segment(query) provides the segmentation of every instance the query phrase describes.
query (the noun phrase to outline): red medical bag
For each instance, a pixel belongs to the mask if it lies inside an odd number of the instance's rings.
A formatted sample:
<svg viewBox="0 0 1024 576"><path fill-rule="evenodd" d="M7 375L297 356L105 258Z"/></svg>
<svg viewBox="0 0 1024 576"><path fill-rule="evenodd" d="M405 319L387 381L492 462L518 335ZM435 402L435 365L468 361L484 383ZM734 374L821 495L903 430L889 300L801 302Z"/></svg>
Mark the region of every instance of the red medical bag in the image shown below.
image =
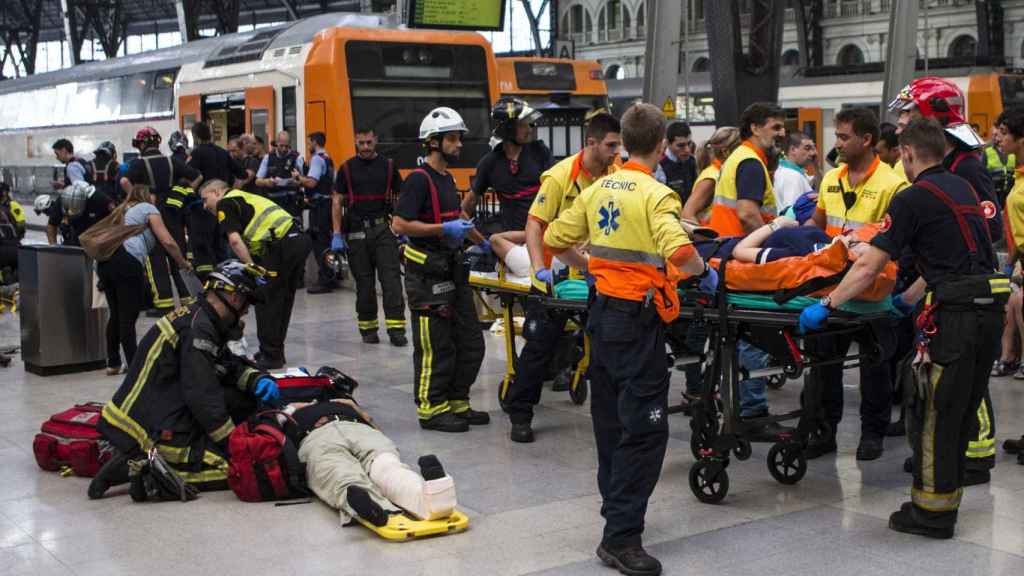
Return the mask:
<svg viewBox="0 0 1024 576"><path fill-rule="evenodd" d="M103 406L100 402L76 405L72 408L54 415L41 425L41 432L36 435L33 444L33 450L37 463L42 469L50 471L60 471L67 466L76 476L93 477L102 465L113 455L109 448L100 448L100 437L97 426Z"/></svg>

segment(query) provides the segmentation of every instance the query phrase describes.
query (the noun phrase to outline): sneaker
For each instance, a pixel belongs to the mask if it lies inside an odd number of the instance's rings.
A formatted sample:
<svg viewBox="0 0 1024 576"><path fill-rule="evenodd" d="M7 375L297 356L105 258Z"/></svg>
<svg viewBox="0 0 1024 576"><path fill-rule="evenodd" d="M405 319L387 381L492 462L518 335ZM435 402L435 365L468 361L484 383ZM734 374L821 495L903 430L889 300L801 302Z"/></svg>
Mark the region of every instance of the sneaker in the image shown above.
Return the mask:
<svg viewBox="0 0 1024 576"><path fill-rule="evenodd" d="M1024 453L1024 435L1019 439L1009 439L1003 442L1003 448L1004 451L1010 454L1017 454Z"/></svg>
<svg viewBox="0 0 1024 576"><path fill-rule="evenodd" d="M88 487L87 494L90 499L101 499L109 489L114 486L124 484L130 481L129 473L128 456L116 451L112 458L106 462L92 479Z"/></svg>
<svg viewBox="0 0 1024 576"><path fill-rule="evenodd" d="M645 551L641 545L629 546L619 549L608 548L602 543L597 549L596 554L606 565L614 567L620 572L629 576L659 576L663 570L660 562Z"/></svg>
<svg viewBox="0 0 1024 576"><path fill-rule="evenodd" d="M120 366L118 367L108 367L106 370L106 376L116 376L122 374L125 370Z"/></svg>
<svg viewBox="0 0 1024 576"><path fill-rule="evenodd" d="M520 424L513 423L510 432L510 440L517 443L532 443L535 439L533 430L530 423L518 423Z"/></svg>
<svg viewBox="0 0 1024 576"><path fill-rule="evenodd" d="M994 364L990 374L993 377L1002 377L1014 374L1016 372L1021 368L1020 362L1012 360L1011 361L997 360Z"/></svg>
<svg viewBox="0 0 1024 576"><path fill-rule="evenodd" d="M454 433L466 432L469 428L469 424L468 420L461 418L450 412L443 413L428 419L420 419L420 425L422 429Z"/></svg>
<svg viewBox="0 0 1024 576"><path fill-rule="evenodd" d="M486 425L490 423L490 415L486 412L473 410L472 408L468 408L466 411L453 413L458 417L468 422L468 424L476 426L479 425Z"/></svg>
<svg viewBox="0 0 1024 576"><path fill-rule="evenodd" d="M870 461L879 459L884 454L884 445L883 438L875 436L863 435L858 446L856 453L856 459L859 461Z"/></svg>
<svg viewBox="0 0 1024 576"><path fill-rule="evenodd" d="M807 460L815 459L827 454L837 452L837 447L836 438L834 433L824 437L818 438L814 441L810 442L803 452Z"/></svg>
<svg viewBox="0 0 1024 576"><path fill-rule="evenodd" d="M312 295L329 293L333 292L334 288L328 285L315 285L310 287L306 290L307 294L312 294Z"/></svg>
<svg viewBox="0 0 1024 576"><path fill-rule="evenodd" d="M1024 380L1024 365L1022 365L1020 369L1013 375L1013 379L1018 380Z"/></svg>
<svg viewBox="0 0 1024 576"><path fill-rule="evenodd" d="M438 458L434 455L425 455L417 459L421 474L424 480L429 481L444 478L446 474L443 467Z"/></svg>
<svg viewBox="0 0 1024 576"><path fill-rule="evenodd" d="M915 520L913 516L912 507L909 503L905 503L899 511L895 512L890 516L889 523L889 528L895 531L938 539L949 539L953 537L954 533L954 527L936 527L924 525Z"/></svg>
<svg viewBox="0 0 1024 576"><path fill-rule="evenodd" d="M363 331L361 334L362 343L367 344L380 344L379 334L375 331Z"/></svg>
<svg viewBox="0 0 1024 576"><path fill-rule="evenodd" d="M397 347L404 347L408 345L408 341L406 336L403 330L389 330L388 334L391 345Z"/></svg>
<svg viewBox="0 0 1024 576"><path fill-rule="evenodd" d="M382 527L387 524L389 514L376 502L373 499L366 490L358 486L349 486L347 490L346 501L355 513L361 518L378 527Z"/></svg>
<svg viewBox="0 0 1024 576"><path fill-rule="evenodd" d="M985 469L969 468L969 467L964 470L964 478L962 486L965 487L986 484L990 482L991 478L991 474L990 470Z"/></svg>

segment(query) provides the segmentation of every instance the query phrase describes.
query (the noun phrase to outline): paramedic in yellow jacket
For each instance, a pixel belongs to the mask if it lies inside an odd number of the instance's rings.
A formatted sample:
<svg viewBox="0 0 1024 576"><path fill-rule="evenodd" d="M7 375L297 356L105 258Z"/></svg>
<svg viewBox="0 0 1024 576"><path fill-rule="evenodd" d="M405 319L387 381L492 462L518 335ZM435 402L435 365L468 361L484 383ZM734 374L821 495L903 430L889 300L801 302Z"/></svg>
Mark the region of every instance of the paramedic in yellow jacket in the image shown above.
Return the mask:
<svg viewBox="0 0 1024 576"><path fill-rule="evenodd" d="M641 543L647 501L660 475L668 437L667 402L669 375L666 359L664 325L678 317L680 307L675 284L686 276L702 276L702 289L713 290L718 278L697 253L679 222L681 206L677 195L651 175L663 151L666 120L660 109L646 103L632 106L622 117L622 140L631 158L619 171L598 180L578 197L572 206L548 226L543 243L557 255L587 240L591 241L589 271L596 279L597 296L589 310L587 329L592 345L590 373L592 418L598 454L598 485L603 499L602 514L607 524L597 554L604 562L627 574L660 575L661 564L643 550Z"/></svg>
<svg viewBox="0 0 1024 576"><path fill-rule="evenodd" d="M776 217L777 209L772 182L768 169L769 158L777 153L777 145L785 137L784 112L774 104L754 103L743 112L740 119L740 133L743 143L732 152L722 165L715 191L711 214L710 226L722 236L742 236L755 230Z"/></svg>

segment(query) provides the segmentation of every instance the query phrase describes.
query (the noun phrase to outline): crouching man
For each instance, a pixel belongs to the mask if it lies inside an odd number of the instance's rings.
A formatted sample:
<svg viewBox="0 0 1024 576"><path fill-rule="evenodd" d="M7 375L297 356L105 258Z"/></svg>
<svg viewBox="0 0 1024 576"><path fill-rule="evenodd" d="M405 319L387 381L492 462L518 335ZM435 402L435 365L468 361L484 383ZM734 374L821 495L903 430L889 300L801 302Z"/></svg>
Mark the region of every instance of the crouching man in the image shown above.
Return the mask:
<svg viewBox="0 0 1024 576"><path fill-rule="evenodd" d="M375 427L371 417L351 399L343 398L320 402L289 404L284 411L296 421L300 433L299 458L306 466L308 485L318 497L332 507L338 509L342 524L347 524L355 515L377 526L385 526L390 515L405 512L420 520L435 520L449 517L455 509L456 497L453 479L447 475L435 455L426 455L419 459L419 474L401 462L397 448L391 440Z"/></svg>
<svg viewBox="0 0 1024 576"><path fill-rule="evenodd" d="M131 495L137 500L145 500L149 484L143 482L146 457L153 448L186 486L199 491L226 489L228 464L227 441L236 424L249 416L256 409L256 398L269 401L280 397L274 379L250 366L245 359L233 355L227 348L227 342L241 337L241 320L258 297L267 272L261 268L230 259L220 264L210 275L206 285L205 298L167 314L143 337L122 385L103 409L98 428L104 439L115 448L115 456L104 465L90 484L88 494L91 499L101 498L111 486L132 481Z"/></svg>

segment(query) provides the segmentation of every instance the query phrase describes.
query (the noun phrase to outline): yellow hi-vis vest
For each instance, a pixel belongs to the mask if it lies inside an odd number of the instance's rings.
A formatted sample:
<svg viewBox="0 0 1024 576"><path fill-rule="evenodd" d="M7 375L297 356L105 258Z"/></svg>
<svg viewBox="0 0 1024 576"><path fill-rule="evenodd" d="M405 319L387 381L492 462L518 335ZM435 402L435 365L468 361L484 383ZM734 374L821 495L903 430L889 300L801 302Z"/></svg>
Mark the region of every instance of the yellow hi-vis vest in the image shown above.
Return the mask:
<svg viewBox="0 0 1024 576"><path fill-rule="evenodd" d="M234 189L227 193L224 198L239 198L254 209L254 216L246 226L242 235L247 247L253 255L262 256L267 244L274 240L283 238L290 230L294 221L293 216L272 201L261 196Z"/></svg>
<svg viewBox="0 0 1024 576"><path fill-rule="evenodd" d="M753 159L759 162L764 172L765 186L760 210L762 219L766 223L777 217L777 209L773 190L772 179L767 169L766 159L761 151L748 140L734 150L723 164L716 186L714 200L712 205L710 227L723 236L741 236L746 234L736 210L737 204L737 174L739 165L746 160Z"/></svg>
<svg viewBox="0 0 1024 576"><path fill-rule="evenodd" d="M855 187L850 184L848 175L849 165L845 164L826 173L822 179L818 194L817 211L825 213L827 221L826 233L831 236L857 229L865 225L882 222L892 199L896 193L909 184L891 168L876 156L866 175ZM855 194L855 201L851 207L847 208L844 194Z"/></svg>

